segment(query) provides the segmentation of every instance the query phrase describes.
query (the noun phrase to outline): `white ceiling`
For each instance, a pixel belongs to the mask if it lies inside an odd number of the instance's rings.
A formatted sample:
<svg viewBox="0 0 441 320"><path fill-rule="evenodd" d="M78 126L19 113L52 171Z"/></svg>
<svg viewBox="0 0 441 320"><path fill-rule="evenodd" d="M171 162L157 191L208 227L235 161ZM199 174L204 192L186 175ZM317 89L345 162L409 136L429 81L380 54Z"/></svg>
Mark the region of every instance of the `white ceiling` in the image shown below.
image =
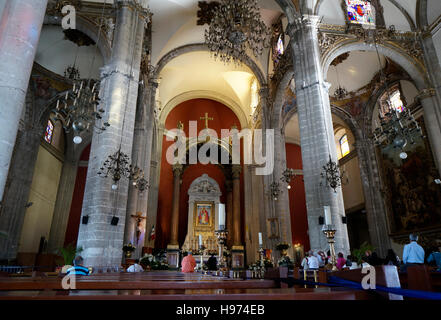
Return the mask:
<svg viewBox="0 0 441 320"><path fill-rule="evenodd" d="M337 67L331 66L328 71L327 77L327 81L331 83L330 94L332 96L338 86L337 71L340 82L340 85L348 90L348 92L355 91L368 84L376 73L380 70L380 64L376 52L353 51L345 61L337 65ZM380 54L380 59L382 67L384 67L386 61L384 56Z"/></svg>

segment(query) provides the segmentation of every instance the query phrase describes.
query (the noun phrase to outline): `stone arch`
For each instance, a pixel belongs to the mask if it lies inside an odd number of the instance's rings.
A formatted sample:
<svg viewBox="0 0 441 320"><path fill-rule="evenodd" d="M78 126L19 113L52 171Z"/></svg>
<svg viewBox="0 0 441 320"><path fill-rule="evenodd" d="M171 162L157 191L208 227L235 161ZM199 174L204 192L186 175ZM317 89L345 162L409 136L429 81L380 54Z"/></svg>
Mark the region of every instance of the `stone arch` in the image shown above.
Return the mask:
<svg viewBox="0 0 441 320"><path fill-rule="evenodd" d="M419 91L431 86L430 82L424 69L419 63L419 62L406 54L387 44L378 44L378 52L392 60L404 69L414 81ZM375 46L362 42L358 41L356 42L346 42L332 49L327 55L322 58L322 66L323 74L326 75L331 64L334 59L342 54L353 51L376 51Z"/></svg>
<svg viewBox="0 0 441 320"><path fill-rule="evenodd" d="M427 0L417 0L416 8L416 12L417 26L419 29L423 29L428 26L428 20L427 11L428 5Z"/></svg>
<svg viewBox="0 0 441 320"><path fill-rule="evenodd" d="M284 93L285 90L289 84L294 74L294 70L290 67L285 73L277 88L276 94L274 99L272 115L271 116L271 125L273 128L284 127L284 118L282 113Z"/></svg>
<svg viewBox="0 0 441 320"><path fill-rule="evenodd" d="M172 60L177 57L186 53L201 51L209 51L209 49L206 45L202 43L201 44L195 43L197 44L191 44L182 46L174 49L169 52L163 56L157 64L155 68L155 73L153 77L155 79L159 78L159 75L164 67ZM258 66L248 55L244 63L244 64L249 67L256 77L258 79L260 87L266 86L266 78L262 70Z"/></svg>
<svg viewBox="0 0 441 320"><path fill-rule="evenodd" d="M225 105L231 109L239 119L242 128L247 128L249 125L246 114L240 106L232 99L224 95L217 92L206 90L196 90L183 93L175 97L168 102L164 107L160 113L159 120L159 124L165 125L165 122L170 112L178 105L186 101L194 99L209 99L217 101Z"/></svg>

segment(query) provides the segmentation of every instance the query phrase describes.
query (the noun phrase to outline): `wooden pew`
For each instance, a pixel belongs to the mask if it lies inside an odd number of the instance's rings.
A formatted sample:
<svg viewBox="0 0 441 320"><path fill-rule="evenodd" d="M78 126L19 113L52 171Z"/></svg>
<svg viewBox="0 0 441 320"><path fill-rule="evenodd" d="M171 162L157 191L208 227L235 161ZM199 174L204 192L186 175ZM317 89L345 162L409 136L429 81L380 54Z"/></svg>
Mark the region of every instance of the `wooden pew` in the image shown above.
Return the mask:
<svg viewBox="0 0 441 320"><path fill-rule="evenodd" d="M407 268L407 274L401 274L400 279L404 282L407 289L416 290L437 292L441 292L441 272L436 272L435 269L430 267L426 265L420 265L416 266L411 266Z"/></svg>
<svg viewBox="0 0 441 320"><path fill-rule="evenodd" d="M386 265L384 266L379 266L375 267L375 273L376 285L386 287L397 288L401 288L400 277L399 279L398 271L396 266L390 266ZM353 270L330 272L327 274L330 276L335 276L345 280L361 283L363 278L368 275L362 273L362 269L355 269ZM389 300L403 300L403 297L398 295L387 293L378 293L383 297Z"/></svg>

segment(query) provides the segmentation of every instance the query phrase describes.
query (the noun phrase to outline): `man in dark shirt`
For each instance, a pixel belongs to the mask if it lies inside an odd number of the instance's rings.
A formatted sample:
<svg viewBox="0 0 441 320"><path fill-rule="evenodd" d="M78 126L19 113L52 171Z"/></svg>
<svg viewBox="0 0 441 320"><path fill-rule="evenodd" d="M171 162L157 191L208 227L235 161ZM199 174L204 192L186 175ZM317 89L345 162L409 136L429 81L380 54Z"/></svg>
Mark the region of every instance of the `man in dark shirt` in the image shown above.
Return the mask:
<svg viewBox="0 0 441 320"><path fill-rule="evenodd" d="M208 270L213 271L217 270L217 260L214 254L211 254L211 255L206 264L208 269Z"/></svg>
<svg viewBox="0 0 441 320"><path fill-rule="evenodd" d="M74 265L73 267L68 269L67 271L67 275L82 275L86 276L89 275L89 269L83 266L83 259L81 256L77 256L74 260Z"/></svg>

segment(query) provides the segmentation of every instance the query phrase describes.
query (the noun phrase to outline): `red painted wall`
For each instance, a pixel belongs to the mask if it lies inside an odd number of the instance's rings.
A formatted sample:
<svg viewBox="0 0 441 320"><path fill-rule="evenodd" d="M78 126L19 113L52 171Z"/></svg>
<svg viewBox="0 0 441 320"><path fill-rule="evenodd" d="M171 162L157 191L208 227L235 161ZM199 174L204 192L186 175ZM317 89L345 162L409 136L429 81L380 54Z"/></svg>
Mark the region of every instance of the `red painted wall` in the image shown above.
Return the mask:
<svg viewBox="0 0 441 320"><path fill-rule="evenodd" d="M310 249L309 237L307 231L308 227L306 203L305 190L303 180L303 176L298 176L291 181L291 190L288 191L289 193L290 210L292 234L292 240L294 244L299 243L304 246L305 251ZM286 145L286 159L288 168L297 169L302 169L301 147L297 145L288 143Z"/></svg>
<svg viewBox="0 0 441 320"><path fill-rule="evenodd" d="M205 129L205 121L199 119L207 114L215 120L209 122L209 128L215 130L220 138L221 129L229 129L234 125L241 129L239 120L231 109L220 103L209 99L193 99L185 102L177 106L171 111L167 118L165 126L168 130L176 128L179 121L184 122L184 131L188 137L189 121L198 121L198 131ZM166 248L169 243L170 237L170 223L172 206L173 188L173 177L172 166L166 161L166 154L167 150L174 142L163 139L162 157L159 190L155 248ZM207 174L218 182L222 193L221 202L226 203L225 178L220 168L216 165L209 164L204 165L198 164L189 166L185 171L182 178L180 197L179 228L179 244L182 245L185 240L188 225L188 189L193 181L203 174ZM242 199L241 200L242 212L244 212L243 178L241 178ZM242 213L242 225L243 227L244 216Z"/></svg>
<svg viewBox="0 0 441 320"><path fill-rule="evenodd" d="M70 210L68 223L66 231L64 245L71 244L76 245L78 236L79 228L81 222L81 218L82 206L84 195L88 166L84 167L78 167L73 196ZM80 158L80 161L88 161L90 153L90 144L84 150Z"/></svg>

